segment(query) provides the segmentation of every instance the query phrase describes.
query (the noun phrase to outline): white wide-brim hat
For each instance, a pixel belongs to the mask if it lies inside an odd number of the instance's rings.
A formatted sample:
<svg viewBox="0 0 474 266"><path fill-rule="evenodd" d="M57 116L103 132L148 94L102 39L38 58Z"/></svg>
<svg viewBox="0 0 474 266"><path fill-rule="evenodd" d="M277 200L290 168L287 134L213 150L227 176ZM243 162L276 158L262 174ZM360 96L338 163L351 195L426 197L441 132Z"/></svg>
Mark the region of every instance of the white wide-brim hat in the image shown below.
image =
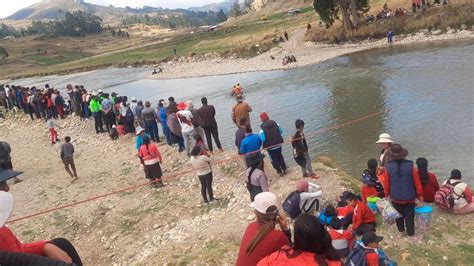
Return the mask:
<svg viewBox="0 0 474 266"><path fill-rule="evenodd" d="M375 143L379 144L384 143L393 143L395 142L390 135L386 133L383 133L379 135L379 140Z"/></svg>
<svg viewBox="0 0 474 266"><path fill-rule="evenodd" d="M10 217L12 213L14 205L14 201L13 196L10 192L0 191L0 227L3 227L6 223L7 221Z"/></svg>

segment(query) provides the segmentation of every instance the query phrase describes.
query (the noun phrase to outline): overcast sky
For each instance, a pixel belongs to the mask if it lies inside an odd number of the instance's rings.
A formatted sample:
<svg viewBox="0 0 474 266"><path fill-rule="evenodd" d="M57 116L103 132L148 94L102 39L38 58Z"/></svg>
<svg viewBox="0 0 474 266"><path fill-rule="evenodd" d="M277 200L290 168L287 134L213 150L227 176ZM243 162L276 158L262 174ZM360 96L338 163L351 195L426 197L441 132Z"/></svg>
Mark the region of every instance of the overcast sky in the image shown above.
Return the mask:
<svg viewBox="0 0 474 266"><path fill-rule="evenodd" d="M158 6L166 8L185 8L197 6L201 6L206 4L219 2L223 2L226 0L85 0L85 2L97 4L102 5L107 5L111 4L118 7L123 7L127 6L134 7L141 7L145 5L158 7ZM1 0L0 14L0 18L4 18L25 7L29 6L33 4L42 1L40 0Z"/></svg>

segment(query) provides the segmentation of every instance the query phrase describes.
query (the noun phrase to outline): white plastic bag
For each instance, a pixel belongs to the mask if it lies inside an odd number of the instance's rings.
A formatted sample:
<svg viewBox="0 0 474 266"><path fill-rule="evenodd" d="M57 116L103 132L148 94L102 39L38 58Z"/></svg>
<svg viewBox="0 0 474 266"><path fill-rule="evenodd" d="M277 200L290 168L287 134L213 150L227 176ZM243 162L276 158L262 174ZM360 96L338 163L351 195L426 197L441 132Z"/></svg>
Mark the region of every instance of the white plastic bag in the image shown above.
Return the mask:
<svg viewBox="0 0 474 266"><path fill-rule="evenodd" d="M394 224L396 219L401 218L402 216L393 206L390 201L391 200L386 200L385 204L383 208L382 216L384 223L393 224Z"/></svg>

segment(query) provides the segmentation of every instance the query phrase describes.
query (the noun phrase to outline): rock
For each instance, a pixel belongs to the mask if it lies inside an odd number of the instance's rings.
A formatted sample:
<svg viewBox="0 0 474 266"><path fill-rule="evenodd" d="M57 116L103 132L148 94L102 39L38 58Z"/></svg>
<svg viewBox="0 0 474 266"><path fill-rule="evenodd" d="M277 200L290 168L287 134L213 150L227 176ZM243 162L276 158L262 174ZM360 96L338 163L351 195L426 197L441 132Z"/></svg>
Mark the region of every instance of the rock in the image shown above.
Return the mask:
<svg viewBox="0 0 474 266"><path fill-rule="evenodd" d="M466 30L467 29L467 25L463 24L462 23L461 28L462 30Z"/></svg>
<svg viewBox="0 0 474 266"><path fill-rule="evenodd" d="M255 215L254 214L250 214L247 218L248 221L254 220L255 219Z"/></svg>
<svg viewBox="0 0 474 266"><path fill-rule="evenodd" d="M428 29L422 29L418 32L424 33L422 34L426 35L430 32L429 31Z"/></svg>
<svg viewBox="0 0 474 266"><path fill-rule="evenodd" d="M440 30L435 30L431 32L431 35L437 35L441 34L442 31Z"/></svg>
<svg viewBox="0 0 474 266"><path fill-rule="evenodd" d="M449 29L447 32L447 34L455 34L456 32L456 30L454 29Z"/></svg>

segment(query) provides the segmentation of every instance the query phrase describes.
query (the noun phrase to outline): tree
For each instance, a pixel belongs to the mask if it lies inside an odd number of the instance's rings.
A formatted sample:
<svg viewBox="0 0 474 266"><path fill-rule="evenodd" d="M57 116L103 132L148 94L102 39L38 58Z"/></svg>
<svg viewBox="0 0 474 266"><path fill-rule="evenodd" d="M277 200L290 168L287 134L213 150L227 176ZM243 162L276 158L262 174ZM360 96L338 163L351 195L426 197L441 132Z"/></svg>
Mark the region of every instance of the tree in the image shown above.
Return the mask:
<svg viewBox="0 0 474 266"><path fill-rule="evenodd" d="M219 22L223 22L227 21L228 18L224 11L221 8L220 10L217 14L216 17L218 22L221 23Z"/></svg>
<svg viewBox="0 0 474 266"><path fill-rule="evenodd" d="M335 20L340 20L339 13L341 14L343 23L344 29L349 30L353 29L358 27L360 21L360 17L367 13L370 8L368 0L314 0L314 9L319 15L322 21L326 23L327 27L329 27L333 24Z"/></svg>
<svg viewBox="0 0 474 266"><path fill-rule="evenodd" d="M6 60L4 59L8 58L9 55L4 47L0 47L0 56L2 60Z"/></svg>
<svg viewBox="0 0 474 266"><path fill-rule="evenodd" d="M241 15L242 13L239 2L236 0L232 6L230 11L229 14L230 17L236 17Z"/></svg>
<svg viewBox="0 0 474 266"><path fill-rule="evenodd" d="M246 12L248 12L252 10L252 2L253 4L254 0L244 0L244 8Z"/></svg>

